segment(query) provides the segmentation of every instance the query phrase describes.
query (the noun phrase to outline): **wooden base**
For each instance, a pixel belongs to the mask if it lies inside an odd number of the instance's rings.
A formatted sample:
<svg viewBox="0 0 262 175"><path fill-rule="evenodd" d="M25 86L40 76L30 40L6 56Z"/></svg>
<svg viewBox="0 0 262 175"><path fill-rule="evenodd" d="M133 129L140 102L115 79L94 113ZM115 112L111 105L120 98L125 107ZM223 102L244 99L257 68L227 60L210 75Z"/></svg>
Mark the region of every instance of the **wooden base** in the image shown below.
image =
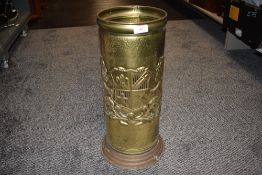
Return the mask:
<svg viewBox="0 0 262 175"><path fill-rule="evenodd" d="M140 154L134 154L136 155L130 154L125 154L117 151L112 148L107 144L106 145L105 140L104 140L102 144L102 154L107 161L116 166L121 168L128 169L142 169L150 166L157 162L160 158L164 150L164 143L161 137L159 137L159 139L156 145L148 151L144 153Z"/></svg>

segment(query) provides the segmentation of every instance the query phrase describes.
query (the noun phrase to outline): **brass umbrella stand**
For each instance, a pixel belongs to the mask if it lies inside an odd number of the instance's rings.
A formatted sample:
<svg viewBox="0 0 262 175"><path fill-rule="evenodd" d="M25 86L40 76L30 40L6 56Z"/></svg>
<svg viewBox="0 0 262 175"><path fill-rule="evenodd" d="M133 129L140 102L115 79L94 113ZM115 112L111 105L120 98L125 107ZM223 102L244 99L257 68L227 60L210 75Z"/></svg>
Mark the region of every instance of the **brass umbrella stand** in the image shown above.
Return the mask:
<svg viewBox="0 0 262 175"><path fill-rule="evenodd" d="M99 27L100 44L101 54L101 63L103 86L104 107L106 126L106 135L102 145L102 153L105 159L114 165L124 168L133 169L138 169L146 167L156 162L161 155L164 149L164 144L162 139L159 134L159 120L161 107L162 87L162 80L164 60L165 27L167 19L167 13L161 9L145 6L122 6L105 10L99 13L97 20Z"/></svg>

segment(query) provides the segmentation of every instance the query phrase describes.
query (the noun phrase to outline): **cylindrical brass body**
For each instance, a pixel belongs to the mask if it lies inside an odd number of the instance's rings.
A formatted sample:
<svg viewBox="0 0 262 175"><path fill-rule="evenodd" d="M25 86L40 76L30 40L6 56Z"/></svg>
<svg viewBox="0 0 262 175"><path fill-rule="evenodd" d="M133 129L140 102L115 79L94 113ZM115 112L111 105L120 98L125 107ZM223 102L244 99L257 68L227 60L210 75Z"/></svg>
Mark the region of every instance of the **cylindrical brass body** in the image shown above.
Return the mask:
<svg viewBox="0 0 262 175"><path fill-rule="evenodd" d="M121 153L134 155L144 153L153 148L159 140L159 121L161 104L162 88L162 79L164 59L164 46L165 38L166 12L157 8L142 6L125 6L121 7L117 7L102 11L98 15L98 20L100 40L101 57L102 75L104 91L104 107L106 122L106 131L105 144L109 146L113 149Z"/></svg>

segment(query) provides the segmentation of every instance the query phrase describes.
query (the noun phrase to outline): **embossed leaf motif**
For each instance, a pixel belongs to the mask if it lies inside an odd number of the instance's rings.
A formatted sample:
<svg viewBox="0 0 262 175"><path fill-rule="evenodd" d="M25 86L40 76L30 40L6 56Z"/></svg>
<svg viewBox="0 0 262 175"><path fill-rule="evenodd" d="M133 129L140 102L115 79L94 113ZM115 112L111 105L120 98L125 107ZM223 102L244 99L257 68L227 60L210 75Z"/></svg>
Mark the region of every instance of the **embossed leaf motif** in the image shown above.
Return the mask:
<svg viewBox="0 0 262 175"><path fill-rule="evenodd" d="M106 115L112 119L117 120L123 125L127 125L132 124L136 125L141 125L152 120L159 115L160 111L160 102L161 96L159 96L159 91L161 87L161 81L162 59L160 59L154 75L147 67L139 67L135 69L127 69L123 67L116 67L109 71L106 69L106 65L102 67L102 73L105 78L104 79L105 101ZM155 81L158 83L154 87L150 87L150 79L154 77ZM142 101L142 105L136 105L131 102L139 100Z"/></svg>
<svg viewBox="0 0 262 175"><path fill-rule="evenodd" d="M102 62L102 77L105 82L107 82L109 80L107 70L104 62Z"/></svg>
<svg viewBox="0 0 262 175"><path fill-rule="evenodd" d="M128 88L128 83L129 81L128 77L127 77L122 74L120 76L116 76L116 83L120 84L122 88Z"/></svg>
<svg viewBox="0 0 262 175"><path fill-rule="evenodd" d="M161 57L157 65L156 72L155 80L156 82L160 80L158 79L162 79L159 77L161 77L163 68L164 57Z"/></svg>

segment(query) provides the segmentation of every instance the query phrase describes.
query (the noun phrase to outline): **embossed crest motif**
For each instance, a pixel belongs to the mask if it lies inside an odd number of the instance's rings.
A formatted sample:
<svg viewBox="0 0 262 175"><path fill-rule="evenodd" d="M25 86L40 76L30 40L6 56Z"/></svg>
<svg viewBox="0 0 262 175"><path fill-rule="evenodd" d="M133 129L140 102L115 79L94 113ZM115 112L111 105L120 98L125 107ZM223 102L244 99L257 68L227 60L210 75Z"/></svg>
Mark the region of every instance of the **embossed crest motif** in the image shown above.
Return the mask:
<svg viewBox="0 0 262 175"><path fill-rule="evenodd" d="M105 97L104 95L105 107L106 115L112 119L119 120L120 123L124 125L128 125L131 123L135 125L140 125L144 123L150 121L159 115L160 111L160 102L161 96L159 92L161 87L161 80L159 74L161 74L159 66L162 66L162 62L158 64L158 68L154 74L146 67L139 67L136 69L127 69L123 67L118 67L114 68L110 71L107 70L104 62L102 62L102 75L104 82L104 89ZM155 86L151 87L150 82L154 81Z"/></svg>

